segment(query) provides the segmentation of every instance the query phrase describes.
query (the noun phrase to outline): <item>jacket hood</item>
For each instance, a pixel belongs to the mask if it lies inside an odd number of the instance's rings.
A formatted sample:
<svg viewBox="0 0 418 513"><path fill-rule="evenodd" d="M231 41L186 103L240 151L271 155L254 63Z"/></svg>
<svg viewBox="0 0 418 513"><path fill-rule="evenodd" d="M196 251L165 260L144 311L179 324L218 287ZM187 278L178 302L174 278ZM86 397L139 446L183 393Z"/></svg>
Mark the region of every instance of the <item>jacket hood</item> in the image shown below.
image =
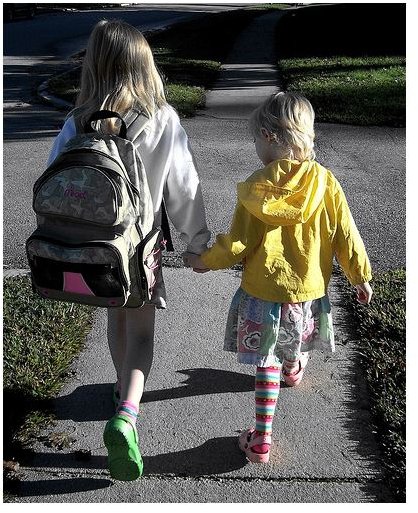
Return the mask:
<svg viewBox="0 0 418 513"><path fill-rule="evenodd" d="M323 199L326 188L327 178L327 170L315 161L300 162L289 160L277 160L252 175L247 181L238 184L238 199L250 213L268 225L292 225L306 222L316 210Z"/></svg>

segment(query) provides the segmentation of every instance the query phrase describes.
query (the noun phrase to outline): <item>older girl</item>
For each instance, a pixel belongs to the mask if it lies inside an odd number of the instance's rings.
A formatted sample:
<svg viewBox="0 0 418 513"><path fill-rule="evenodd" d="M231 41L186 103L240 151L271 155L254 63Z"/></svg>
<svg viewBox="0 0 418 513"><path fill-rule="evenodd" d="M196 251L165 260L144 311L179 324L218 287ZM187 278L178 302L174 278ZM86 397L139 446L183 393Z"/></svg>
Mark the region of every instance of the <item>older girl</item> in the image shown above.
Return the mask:
<svg viewBox="0 0 418 513"><path fill-rule="evenodd" d="M206 248L210 235L206 224L203 200L197 172L186 134L175 111L166 101L163 84L155 66L151 49L142 34L135 28L121 21L100 21L95 27L89 39L82 68L81 89L77 99L76 108L69 116L55 142L48 163L53 161L68 140L82 128L95 110L104 109L119 112L127 121L140 112L148 116L149 122L143 132L134 140L145 166L153 202L156 226L161 225L161 206L163 198L171 221L190 251L199 254ZM107 422L103 438L108 451L108 460L111 476L120 480L133 480L141 476L143 468L136 427L138 408L153 359L155 308L166 308L166 296L161 273L153 294L152 303L139 309L108 309L108 342L117 377L114 389L114 397L117 407L116 415ZM116 131L115 120L102 122L100 129L107 132Z"/></svg>

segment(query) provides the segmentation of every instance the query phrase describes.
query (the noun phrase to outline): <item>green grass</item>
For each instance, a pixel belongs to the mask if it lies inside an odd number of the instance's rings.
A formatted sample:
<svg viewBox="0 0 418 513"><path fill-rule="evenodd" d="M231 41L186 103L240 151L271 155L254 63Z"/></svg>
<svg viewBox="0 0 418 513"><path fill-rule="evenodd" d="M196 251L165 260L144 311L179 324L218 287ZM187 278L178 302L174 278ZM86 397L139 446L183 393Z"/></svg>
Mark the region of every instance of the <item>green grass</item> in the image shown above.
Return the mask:
<svg viewBox="0 0 418 513"><path fill-rule="evenodd" d="M169 84L167 87L167 99L170 104L174 106L177 111L181 113L182 116L187 117L193 116L197 108L203 108L205 103L205 93L203 88L194 86L187 86L179 84Z"/></svg>
<svg viewBox="0 0 418 513"><path fill-rule="evenodd" d="M176 109L180 116L185 117L193 116L196 110L203 107L205 103L205 88L194 85L187 85L182 83L184 75L177 80L180 83L172 83L168 81L166 85L166 93L167 101ZM76 68L53 78L49 82L49 89L54 95L71 103L74 104L79 90L81 68ZM187 73L187 66L183 70L183 74Z"/></svg>
<svg viewBox="0 0 418 513"><path fill-rule="evenodd" d="M399 56L381 56L379 57L333 57L286 59L279 61L279 67L284 79L284 89L291 91L298 91L305 95L311 102L314 108L317 121L365 125L405 126L406 108L406 66L405 57Z"/></svg>
<svg viewBox="0 0 418 513"><path fill-rule="evenodd" d="M298 9L288 10L280 20L276 32L276 43L279 59L279 67L283 75L282 87L286 90L299 91L308 97L315 109L317 121L364 125L382 125L400 127L405 127L406 83L406 49L405 4L355 4L317 4Z"/></svg>
<svg viewBox="0 0 418 513"><path fill-rule="evenodd" d="M3 321L4 327L3 360L4 416L4 458L14 458L27 445L43 423L50 418L45 407L50 399L56 396L68 376L68 367L81 350L91 326L92 308L64 303L44 300L33 293L28 276L3 280Z"/></svg>
<svg viewBox="0 0 418 513"><path fill-rule="evenodd" d="M354 300L347 302L353 316L359 342L358 352L361 356L366 377L371 396L373 415L376 429L383 451L383 463L386 473L386 478L391 490L400 502L405 502L406 407L406 269L397 269L391 271L376 273L372 282L374 293L371 304L366 308L360 305Z"/></svg>
<svg viewBox="0 0 418 513"><path fill-rule="evenodd" d="M221 67L221 63L217 61L209 60L189 59L172 56L170 50L158 48L160 49L154 49L154 54L159 71L167 84L173 83L204 87L209 87L216 78Z"/></svg>

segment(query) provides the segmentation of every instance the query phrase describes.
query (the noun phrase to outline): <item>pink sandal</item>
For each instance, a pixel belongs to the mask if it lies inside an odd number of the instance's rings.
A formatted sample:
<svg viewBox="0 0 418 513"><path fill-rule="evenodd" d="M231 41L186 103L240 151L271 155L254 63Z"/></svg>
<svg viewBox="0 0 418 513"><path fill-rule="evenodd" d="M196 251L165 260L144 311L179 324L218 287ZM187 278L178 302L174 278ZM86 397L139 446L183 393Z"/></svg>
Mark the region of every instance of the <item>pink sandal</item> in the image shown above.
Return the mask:
<svg viewBox="0 0 418 513"><path fill-rule="evenodd" d="M263 444L268 444L271 448L272 440L270 435L262 435L254 437L255 433L255 429L253 427L242 432L239 438L239 446L242 451L245 452L247 458L250 462L257 463L268 463L270 454L270 447L266 453L257 453L252 450L252 447Z"/></svg>
<svg viewBox="0 0 418 513"><path fill-rule="evenodd" d="M309 359L309 354L305 353L306 354L302 353L298 363L299 363L299 369L291 374L287 374L283 371L282 373L286 386L291 387L298 386L301 381L303 377L304 371Z"/></svg>

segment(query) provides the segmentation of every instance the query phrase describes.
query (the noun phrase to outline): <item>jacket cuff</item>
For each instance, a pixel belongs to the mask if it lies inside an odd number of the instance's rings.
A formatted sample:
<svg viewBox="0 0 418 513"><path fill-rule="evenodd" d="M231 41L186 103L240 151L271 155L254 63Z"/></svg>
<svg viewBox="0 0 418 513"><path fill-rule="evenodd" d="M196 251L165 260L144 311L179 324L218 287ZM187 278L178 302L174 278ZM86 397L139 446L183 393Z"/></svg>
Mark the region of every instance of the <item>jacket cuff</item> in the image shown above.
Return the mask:
<svg viewBox="0 0 418 513"><path fill-rule="evenodd" d="M216 247L212 247L200 255L202 261L206 267L212 270L217 270L229 267L229 263L224 263L221 259L217 251L216 252Z"/></svg>
<svg viewBox="0 0 418 513"><path fill-rule="evenodd" d="M370 273L369 273L362 275L358 275L350 277L350 280L349 280L352 286L361 285L359 284L366 283L372 280L372 274Z"/></svg>

